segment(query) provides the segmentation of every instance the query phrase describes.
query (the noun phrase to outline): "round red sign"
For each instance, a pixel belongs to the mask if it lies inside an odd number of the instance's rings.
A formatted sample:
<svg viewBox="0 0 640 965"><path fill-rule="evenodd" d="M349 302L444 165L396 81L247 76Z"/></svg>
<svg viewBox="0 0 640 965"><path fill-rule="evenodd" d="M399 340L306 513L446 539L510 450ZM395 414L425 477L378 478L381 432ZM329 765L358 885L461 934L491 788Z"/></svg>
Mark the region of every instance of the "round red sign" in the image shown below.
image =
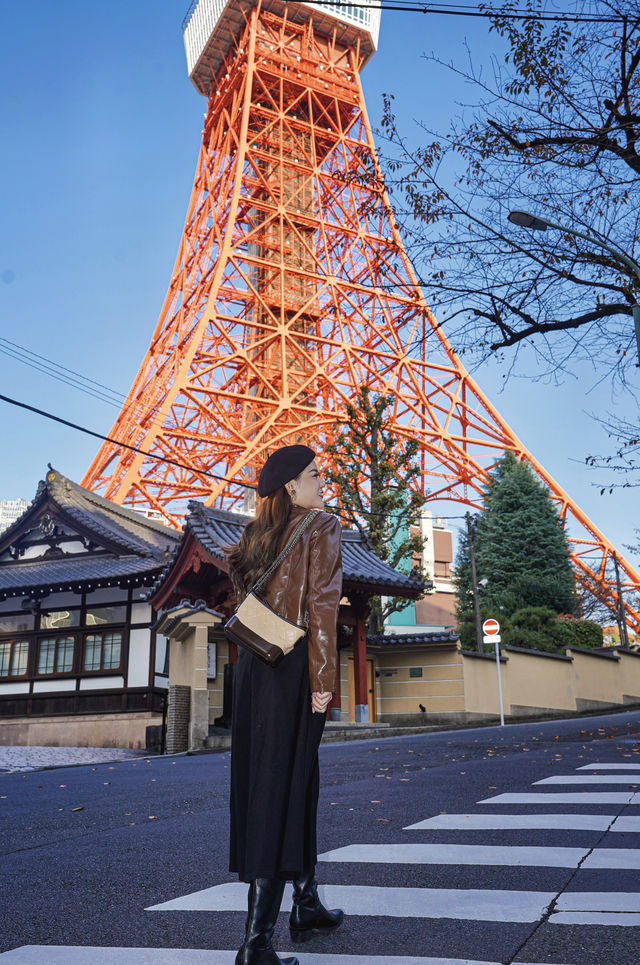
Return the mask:
<svg viewBox="0 0 640 965"><path fill-rule="evenodd" d="M493 619L489 619L483 622L483 633L488 636L491 636L499 634L500 626L497 620Z"/></svg>

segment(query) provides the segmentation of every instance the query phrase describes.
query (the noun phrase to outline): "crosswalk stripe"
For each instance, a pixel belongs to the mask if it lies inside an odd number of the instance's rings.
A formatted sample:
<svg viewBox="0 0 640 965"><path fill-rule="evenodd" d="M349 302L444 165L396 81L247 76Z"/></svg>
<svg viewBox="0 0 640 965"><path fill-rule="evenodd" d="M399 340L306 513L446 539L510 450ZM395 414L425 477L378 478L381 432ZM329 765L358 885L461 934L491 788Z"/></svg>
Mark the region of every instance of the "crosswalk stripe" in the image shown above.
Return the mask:
<svg viewBox="0 0 640 965"><path fill-rule="evenodd" d="M457 844L358 844L347 846L318 855L318 860L329 862L416 864L444 864L498 866L522 866L574 868L586 857L582 868L619 869L640 869L640 849L606 848L596 849L589 853L590 848L479 845Z"/></svg>
<svg viewBox="0 0 640 965"><path fill-rule="evenodd" d="M619 892L615 891L597 892L584 892L564 891L557 899L555 910L560 911L583 911L612 912L618 913L623 912L631 912L640 913L640 894L636 892Z"/></svg>
<svg viewBox="0 0 640 965"><path fill-rule="evenodd" d="M454 889L321 885L318 890L325 907L341 907L346 915L381 916L408 918L443 918L503 922L530 922L539 920L557 893L551 892L487 889ZM247 885L240 881L215 886L148 907L146 911L246 911ZM281 910L289 912L292 902L292 886L286 884Z"/></svg>
<svg viewBox="0 0 640 965"><path fill-rule="evenodd" d="M616 815L579 814L570 812L565 813L531 814L506 814L482 813L440 814L405 827L403 830L428 830L432 829L461 830L542 829L569 830L606 830L612 822L611 831L640 832L640 817L616 818ZM627 821L626 827L617 826L623 821Z"/></svg>
<svg viewBox="0 0 640 965"><path fill-rule="evenodd" d="M556 775L533 782L533 786L543 784L617 784L637 785L640 784L640 775L624 775L618 774L596 775L588 775Z"/></svg>
<svg viewBox="0 0 640 965"><path fill-rule="evenodd" d="M543 803L556 804L560 803L565 804L640 804L640 793L636 792L569 792L565 793L543 792L507 792L475 802L479 804L497 803L512 804L534 804Z"/></svg>
<svg viewBox="0 0 640 965"><path fill-rule="evenodd" d="M592 763L581 766L575 769L579 771L586 770L615 769L623 770L625 769L637 771L640 777L640 762L635 764L631 763L616 763L610 762L608 763Z"/></svg>
<svg viewBox="0 0 640 965"><path fill-rule="evenodd" d="M640 927L640 914L627 914L588 912L563 912L550 915L548 920L551 924L582 925L599 925L603 926L610 925L633 927Z"/></svg>
<svg viewBox="0 0 640 965"><path fill-rule="evenodd" d="M234 965L237 950L215 950L191 948L163 948L33 945L25 945L0 954L6 965L183 965L187 962L191 965ZM295 952L278 950L280 955L298 957L302 965L499 965L501 963L455 958L372 955L323 954L311 952ZM513 965L552 965L552 963L530 963L520 962Z"/></svg>
<svg viewBox="0 0 640 965"><path fill-rule="evenodd" d="M354 844L326 852L318 856L318 860L326 862L440 864L510 866L529 866L575 868L589 852L589 848L473 845L461 844L408 844ZM601 863L600 867L621 867L615 862L610 865ZM636 856L640 853L631 851Z"/></svg>
<svg viewBox="0 0 640 965"><path fill-rule="evenodd" d="M606 848L599 848L592 851L587 857L582 865L582 869L609 869L632 870L640 870L640 849Z"/></svg>

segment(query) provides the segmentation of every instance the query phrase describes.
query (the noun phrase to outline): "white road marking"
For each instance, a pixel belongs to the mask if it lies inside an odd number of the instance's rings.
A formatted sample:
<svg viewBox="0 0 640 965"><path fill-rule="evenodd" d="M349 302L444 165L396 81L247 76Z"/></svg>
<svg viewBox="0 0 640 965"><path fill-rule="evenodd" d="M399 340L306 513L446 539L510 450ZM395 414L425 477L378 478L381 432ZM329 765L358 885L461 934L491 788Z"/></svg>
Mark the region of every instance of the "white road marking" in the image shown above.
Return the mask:
<svg viewBox="0 0 640 965"><path fill-rule="evenodd" d="M640 927L640 914L625 914L589 912L562 912L550 915L548 920L551 924L580 925L597 925L604 926L611 925L633 927Z"/></svg>
<svg viewBox="0 0 640 965"><path fill-rule="evenodd" d="M586 770L615 769L619 769L621 770L625 769L637 771L640 777L640 763L635 764L629 763L593 763L589 764L583 765L575 769L579 771Z"/></svg>
<svg viewBox="0 0 640 965"><path fill-rule="evenodd" d="M636 832L640 831L640 817L636 816L619 816L611 827L610 831L618 831L626 833L631 832Z"/></svg>
<svg viewBox="0 0 640 965"><path fill-rule="evenodd" d="M640 870L640 849L597 848L593 850L585 860L580 869L609 869L632 870Z"/></svg>
<svg viewBox="0 0 640 965"><path fill-rule="evenodd" d="M588 775L556 775L533 782L533 786L543 784L613 784L640 785L640 775L626 775L618 774L596 775Z"/></svg>
<svg viewBox="0 0 640 965"><path fill-rule="evenodd" d="M353 844L318 855L318 860L328 862L343 862L478 865L509 866L529 866L575 868L589 852L589 848L479 845L457 844ZM602 867L621 867L618 863L598 865ZM637 857L640 852L629 852Z"/></svg>
<svg viewBox="0 0 640 965"><path fill-rule="evenodd" d="M576 792L563 793L545 792L508 792L475 802L479 804L495 803L512 804L537 804L541 803L560 804L640 804L640 792Z"/></svg>
<svg viewBox="0 0 640 965"><path fill-rule="evenodd" d="M580 814L570 813L521 814L478 813L440 814L406 827L403 830L423 830L436 829L459 830L545 829L568 830L606 830L614 819L615 815ZM627 820L635 823L625 828L618 828L614 825L623 819L619 817L610 830L619 830L640 832L640 817L631 817Z"/></svg>
<svg viewBox="0 0 640 965"><path fill-rule="evenodd" d="M559 911L568 911L629 912L640 913L640 894L636 892L581 892L567 891L559 895L555 908Z"/></svg>
<svg viewBox="0 0 640 965"><path fill-rule="evenodd" d="M442 918L502 922L532 922L540 919L555 896L555 892L485 889L444 889L359 886L321 885L318 890L321 899L327 907L341 907L346 915L385 916L408 918ZM241 882L219 885L148 907L146 911L246 911L247 885ZM291 907L292 886L288 883L285 888L281 911L289 911Z"/></svg>
<svg viewBox="0 0 640 965"><path fill-rule="evenodd" d="M0 954L7 965L186 965L234 965L237 951L184 948L160 948L36 945L25 945ZM279 955L290 957L296 955L302 965L501 965L498 963L456 958L328 954L294 951L283 951L278 949ZM552 965L552 963L521 963L516 965Z"/></svg>

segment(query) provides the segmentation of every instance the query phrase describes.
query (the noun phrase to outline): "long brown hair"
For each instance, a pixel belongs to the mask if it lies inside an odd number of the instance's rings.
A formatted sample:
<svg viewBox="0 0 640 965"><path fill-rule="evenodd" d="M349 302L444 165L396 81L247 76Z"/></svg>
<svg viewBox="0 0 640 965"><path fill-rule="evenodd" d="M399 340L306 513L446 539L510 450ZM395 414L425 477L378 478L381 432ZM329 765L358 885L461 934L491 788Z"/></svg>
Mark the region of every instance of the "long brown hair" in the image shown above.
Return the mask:
<svg viewBox="0 0 640 965"><path fill-rule="evenodd" d="M291 510L291 499L285 487L281 486L272 494L263 498L257 497L258 501L256 517L245 525L239 541L235 544L228 544L221 546L229 562L229 574L237 603L241 603L247 592L271 564L281 549L280 539L286 527Z"/></svg>

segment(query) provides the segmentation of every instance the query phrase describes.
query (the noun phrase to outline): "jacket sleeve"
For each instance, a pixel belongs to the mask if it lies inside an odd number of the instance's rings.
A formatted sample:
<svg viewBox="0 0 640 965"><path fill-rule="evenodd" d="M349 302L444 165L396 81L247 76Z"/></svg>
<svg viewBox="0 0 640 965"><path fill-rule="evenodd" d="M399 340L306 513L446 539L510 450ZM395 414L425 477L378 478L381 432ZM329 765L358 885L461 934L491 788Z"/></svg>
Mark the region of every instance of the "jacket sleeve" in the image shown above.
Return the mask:
<svg viewBox="0 0 640 965"><path fill-rule="evenodd" d="M311 533L310 542L307 595L308 625L308 644L310 687L311 692L336 692L336 681L338 670L337 631L337 619L343 579L341 541L341 525L338 518L329 514Z"/></svg>

